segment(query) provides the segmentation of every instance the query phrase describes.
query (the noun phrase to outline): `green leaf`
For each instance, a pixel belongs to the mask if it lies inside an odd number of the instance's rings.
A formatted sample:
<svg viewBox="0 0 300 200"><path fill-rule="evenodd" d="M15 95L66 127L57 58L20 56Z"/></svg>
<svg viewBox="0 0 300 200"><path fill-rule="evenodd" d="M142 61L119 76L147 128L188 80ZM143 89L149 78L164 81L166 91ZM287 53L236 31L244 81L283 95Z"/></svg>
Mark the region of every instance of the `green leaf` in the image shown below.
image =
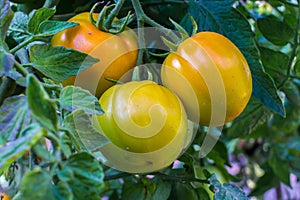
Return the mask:
<svg viewBox="0 0 300 200"><path fill-rule="evenodd" d="M257 196L261 195L270 189L277 186L279 183L279 181L276 175L274 175L273 171L271 169L267 168L266 170L265 168L265 174L257 180L255 188L252 191L249 196Z"/></svg>
<svg viewBox="0 0 300 200"><path fill-rule="evenodd" d="M30 171L25 174L19 187L21 192L22 199L27 200L33 199L38 200L45 200L43 199L51 200L70 200L74 199L72 192L66 183L61 181L56 185L54 185L52 181L52 177L49 173L49 172L44 170L40 168L37 168L32 171Z"/></svg>
<svg viewBox="0 0 300 200"><path fill-rule="evenodd" d="M279 179L281 181L287 185L290 185L290 175L289 166L286 160L282 160L279 156L276 149L276 145L275 147L273 147L270 153L268 160L268 162L274 173Z"/></svg>
<svg viewBox="0 0 300 200"><path fill-rule="evenodd" d="M190 16L193 16L198 25L198 31L214 31L226 36L240 49L246 58L251 69L253 81L253 95L259 99L265 106L283 116L285 115L284 107L277 93L277 90L271 77L265 73L263 68L259 60L259 55L254 38L254 34L251 30L248 20L242 16L239 12L232 7L233 0L219 1L202 0L196 2L190 1L188 12L182 20L181 23L190 34L193 28L191 23Z"/></svg>
<svg viewBox="0 0 300 200"><path fill-rule="evenodd" d="M12 54L8 53L5 52L0 50L0 77L4 75L8 75L12 68L14 64L14 56Z"/></svg>
<svg viewBox="0 0 300 200"><path fill-rule="evenodd" d="M250 200L244 192L238 187L232 184L230 184L226 183L222 185L217 179L215 174L214 174L209 178L210 182L214 189L214 200L230 200L234 199L239 200Z"/></svg>
<svg viewBox="0 0 300 200"><path fill-rule="evenodd" d="M4 42L5 39L7 34L8 29L13 17L13 13L11 9L10 4L8 0L4 0L0 1L0 50L5 48L7 47Z"/></svg>
<svg viewBox="0 0 300 200"><path fill-rule="evenodd" d="M94 96L88 91L80 88L81 87L70 86L64 87L60 94L60 103L61 107L71 112L76 110L79 109L83 110L88 114L95 114L99 115L103 114L103 111L100 106L98 99Z"/></svg>
<svg viewBox="0 0 300 200"><path fill-rule="evenodd" d="M70 28L76 26L77 26L77 24L72 22L58 21L50 20L48 20L41 23L38 30L38 34L44 36L50 36L55 34L68 28Z"/></svg>
<svg viewBox="0 0 300 200"><path fill-rule="evenodd" d="M196 191L190 184L186 183L186 184L178 182L174 182L172 186L171 194L170 195L169 199L176 200L180 200L185 199L189 200L190 199L194 200L198 200L199 198Z"/></svg>
<svg viewBox="0 0 300 200"><path fill-rule="evenodd" d="M60 180L66 182L71 189L73 193L75 199L86 199L101 200L100 194L104 186L103 177L104 179L104 174L101 167L98 162L93 156L86 152L82 152L75 154L71 155L67 161L63 165L62 170L58 172L58 176Z"/></svg>
<svg viewBox="0 0 300 200"><path fill-rule="evenodd" d="M257 73L255 76L256 81L254 83L254 95L268 108L276 112L282 116L285 117L286 113L285 114L285 109L283 105L283 103L279 96L274 82L270 75L266 73ZM257 89L257 93L255 92L255 88Z"/></svg>
<svg viewBox="0 0 300 200"><path fill-rule="evenodd" d="M35 145L37 141L39 141L42 137L46 135L46 131L42 128L36 124L32 124L20 134L25 136L20 137L17 139L8 143L4 146L0 148L0 174L2 174L4 170L24 154L31 149L31 147Z"/></svg>
<svg viewBox="0 0 300 200"><path fill-rule="evenodd" d="M282 89L284 92L286 96L286 97L291 104L296 105L299 109L300 107L300 87L299 90L297 86L294 82L290 81L287 81L284 85ZM290 107L287 107L287 112L289 112ZM288 114L287 117L289 117ZM297 111L297 108L296 109Z"/></svg>
<svg viewBox="0 0 300 200"><path fill-rule="evenodd" d="M72 145L73 147L72 141L65 132L63 133L61 133L60 138L60 145L63 153L66 157L70 157L72 153Z"/></svg>
<svg viewBox="0 0 300 200"><path fill-rule="evenodd" d="M170 195L172 187L170 182L166 181L164 181L161 179L153 179L153 183L155 187L155 189L152 195L152 199L157 199L161 200L168 199L168 198Z"/></svg>
<svg viewBox="0 0 300 200"><path fill-rule="evenodd" d="M28 126L31 122L31 114L27 104L26 97L24 96L14 96L6 99L3 103L3 104L0 108L0 113L2 113L0 116L0 132L8 142L16 139L22 130Z"/></svg>
<svg viewBox="0 0 300 200"><path fill-rule="evenodd" d="M92 117L83 111L81 110L77 110L65 117L65 125L68 130L78 139L78 141L83 149L86 149L92 152L96 151L98 149L110 141L103 135L94 128L93 121Z"/></svg>
<svg viewBox="0 0 300 200"><path fill-rule="evenodd" d="M228 153L228 151L224 143L219 140L215 145L213 149L209 152L207 156L211 159L217 162L218 163L224 165L222 164L230 165Z"/></svg>
<svg viewBox="0 0 300 200"><path fill-rule="evenodd" d="M121 199L124 200L145 200L146 194L146 189L142 184L131 182L125 182L125 184L123 184L122 191Z"/></svg>
<svg viewBox="0 0 300 200"><path fill-rule="evenodd" d="M43 22L47 20L54 15L56 11L55 8L40 8L42 9L32 11L29 15L28 27L28 31L33 34L38 34L39 32L39 25Z"/></svg>
<svg viewBox="0 0 300 200"><path fill-rule="evenodd" d="M52 47L49 45L35 45L30 48L30 59L31 63L28 65L32 65L36 69L43 73L46 76L56 81L61 82L71 76L75 76L81 71L88 68L100 60L96 59L88 55L72 49L68 49L61 46L59 47Z"/></svg>
<svg viewBox="0 0 300 200"><path fill-rule="evenodd" d="M28 104L32 114L37 121L44 127L51 131L56 132L57 132L58 127L57 126L58 121L56 111L56 107L55 103L51 101L48 95L40 82L32 75L28 75L27 78L27 87L26 91Z"/></svg>
<svg viewBox="0 0 300 200"><path fill-rule="evenodd" d="M266 16L268 17L257 19L257 24L259 29L266 39L276 45L283 46L287 44L288 42L292 41L294 36L294 32L292 28L291 28L286 24L282 22L277 18L274 16Z"/></svg>
<svg viewBox="0 0 300 200"><path fill-rule="evenodd" d="M265 68L266 66L266 71L274 78L282 77L283 76L281 75L286 73L287 67L289 60L289 56L281 52L272 50L268 48L260 47L261 59L264 66Z"/></svg>
<svg viewBox="0 0 300 200"><path fill-rule="evenodd" d="M272 114L269 110L258 101L256 99L252 98L248 104L243 112L235 119L230 127L227 131L226 134L227 137L230 138L244 137L252 133L258 126L262 124L268 119L269 119Z"/></svg>
<svg viewBox="0 0 300 200"><path fill-rule="evenodd" d="M211 200L209 195L207 191L208 190L203 189L205 188L200 187L196 189L196 191L199 197L199 200Z"/></svg>
<svg viewBox="0 0 300 200"><path fill-rule="evenodd" d="M15 12L14 16L9 28L8 33L16 42L20 43L30 37L30 33L27 30L27 26L29 19L28 15L22 12Z"/></svg>

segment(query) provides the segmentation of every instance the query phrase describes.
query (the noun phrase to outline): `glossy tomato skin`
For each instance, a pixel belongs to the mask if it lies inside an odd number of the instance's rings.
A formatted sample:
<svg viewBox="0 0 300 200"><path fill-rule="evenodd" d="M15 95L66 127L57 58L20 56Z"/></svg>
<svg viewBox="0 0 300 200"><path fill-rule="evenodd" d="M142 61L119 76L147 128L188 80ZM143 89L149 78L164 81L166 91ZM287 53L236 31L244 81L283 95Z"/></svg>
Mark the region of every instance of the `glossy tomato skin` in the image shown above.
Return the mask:
<svg viewBox="0 0 300 200"><path fill-rule="evenodd" d="M250 98L252 91L252 79L250 70L246 60L243 55L235 45L227 38L217 33L211 32L200 32L180 43L176 51L169 54L163 64L161 73L163 84L169 88L179 96L185 106L189 119L198 122L202 125L209 125L218 126L230 121L237 117L245 108ZM214 115L211 114L214 110Z"/></svg>
<svg viewBox="0 0 300 200"><path fill-rule="evenodd" d="M75 77L71 77L64 81L62 85L72 85L74 84L88 90L96 96L99 97L106 90L113 85L113 83L104 79L105 77L118 80L133 68L136 64L137 56L138 52L137 37L133 30L127 29L122 33L115 35L98 30L90 21L88 11L77 15L67 21L78 23L80 25L65 30L53 36L52 41L52 46L63 46L67 48L71 48L88 54L93 57L100 59L100 61L89 68L81 72ZM97 19L98 14L93 14L94 19Z"/></svg>
<svg viewBox="0 0 300 200"><path fill-rule="evenodd" d="M185 135L187 127L187 118L183 107L178 97L165 87L157 85L157 84L151 81L143 81L139 82L130 82L123 85L117 85L110 88L102 95L99 101L105 113L98 117L99 124L105 135L116 145L125 150L139 153L152 152L165 146L171 141L172 141L180 129L184 130L181 134Z"/></svg>
<svg viewBox="0 0 300 200"><path fill-rule="evenodd" d="M105 114L94 117L95 127L109 139L109 143L103 146L100 150L103 156L104 163L119 170L134 173L142 173L156 171L168 166L176 159L178 158L191 140L188 121L184 108L177 96L167 88L150 81L132 81L127 83L111 87L101 96L99 101Z"/></svg>

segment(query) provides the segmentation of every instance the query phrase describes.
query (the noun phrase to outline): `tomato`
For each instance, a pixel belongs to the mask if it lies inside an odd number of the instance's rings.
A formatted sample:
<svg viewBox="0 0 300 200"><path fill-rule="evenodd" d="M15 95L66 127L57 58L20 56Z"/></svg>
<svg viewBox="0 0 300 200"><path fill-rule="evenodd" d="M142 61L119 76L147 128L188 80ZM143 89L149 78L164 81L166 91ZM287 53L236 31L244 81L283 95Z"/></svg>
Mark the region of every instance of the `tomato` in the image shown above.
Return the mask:
<svg viewBox="0 0 300 200"><path fill-rule="evenodd" d="M67 48L71 48L88 54L93 57L101 59L100 61L89 68L80 72L77 76L69 77L65 82L64 80L63 85L72 85L74 84L88 90L96 96L99 97L107 89L113 85L113 83L105 79L106 77L111 79L118 80L131 69L135 67L138 53L137 37L133 30L129 29L119 34L115 35L98 30L90 21L88 11L77 15L67 21L78 23L80 25L65 30L53 36L52 41L52 46L63 46ZM93 14L94 19L97 19L98 14Z"/></svg>
<svg viewBox="0 0 300 200"><path fill-rule="evenodd" d="M171 52L164 61L161 72L162 83L169 88L179 96L183 103L187 112L189 119L202 125L206 125L219 126L236 118L245 108L250 98L252 91L252 79L250 69L244 56L234 44L227 38L217 33L211 32L200 32L183 41L175 52Z"/></svg>
<svg viewBox="0 0 300 200"><path fill-rule="evenodd" d="M10 200L10 199L9 195L8 195L4 193L0 193L0 200Z"/></svg>
<svg viewBox="0 0 300 200"><path fill-rule="evenodd" d="M159 85L151 81L141 81L139 82L133 81L120 85L116 85L108 89L101 97L99 101L105 114L94 117L95 127L103 133L111 142L102 148L101 152L109 162L108 164L120 170L135 173L146 172L158 170L171 164L180 154L187 143L186 139L192 140L188 133L188 120L183 106L178 97L167 88Z"/></svg>

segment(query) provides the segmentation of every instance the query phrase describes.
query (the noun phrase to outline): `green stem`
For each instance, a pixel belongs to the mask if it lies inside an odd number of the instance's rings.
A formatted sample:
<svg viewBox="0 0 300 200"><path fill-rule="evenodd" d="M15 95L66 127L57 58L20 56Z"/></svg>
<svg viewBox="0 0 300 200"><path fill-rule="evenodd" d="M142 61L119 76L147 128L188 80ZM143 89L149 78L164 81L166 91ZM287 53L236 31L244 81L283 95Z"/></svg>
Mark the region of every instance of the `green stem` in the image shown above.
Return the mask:
<svg viewBox="0 0 300 200"><path fill-rule="evenodd" d="M60 1L61 0L46 0L43 6L45 8L51 8L58 5Z"/></svg>
<svg viewBox="0 0 300 200"><path fill-rule="evenodd" d="M146 15L143 15L144 19L145 23L146 23L154 27L156 27L160 29L163 33L169 37L174 40L175 44L179 44L181 41L181 39L175 34L173 30L168 29L156 22L152 19Z"/></svg>
<svg viewBox="0 0 300 200"><path fill-rule="evenodd" d="M81 147L78 141L77 140L77 139L68 129L64 127L60 127L60 130L64 132L70 137L74 144L77 150L80 150L81 148Z"/></svg>
<svg viewBox="0 0 300 200"><path fill-rule="evenodd" d="M197 182L201 183L210 184L210 182L208 180L204 179L193 178L182 176L178 176L168 175L163 173L157 172L158 173L153 173L152 175L161 177L162 179L170 181L188 182ZM104 181L112 180L116 179L123 178L131 176L135 176L135 174L132 174L123 172L121 173L120 173L108 176L105 176Z"/></svg>
<svg viewBox="0 0 300 200"><path fill-rule="evenodd" d="M30 37L29 38L25 40L21 43L12 49L11 48L10 53L14 54L15 53L19 50L35 40L37 39L33 36L32 36Z"/></svg>
<svg viewBox="0 0 300 200"><path fill-rule="evenodd" d="M104 181L113 180L117 179L122 178L128 177L134 175L129 173L123 172L122 173L114 174L115 175L106 176L104 177Z"/></svg>
<svg viewBox="0 0 300 200"><path fill-rule="evenodd" d="M15 60L14 65L18 72L20 72L25 78L28 74L28 73L26 69L18 62Z"/></svg>
<svg viewBox="0 0 300 200"><path fill-rule="evenodd" d="M51 90L55 90L59 92L61 91L62 87L59 85L55 85L46 83L42 83L44 88L50 89Z"/></svg>
<svg viewBox="0 0 300 200"><path fill-rule="evenodd" d="M134 8L136 15L137 19L138 37L138 53L137 66L141 65L143 62L143 57L145 45L144 36L143 26L144 28L143 16L145 15L144 12L141 7L139 0L132 0L132 4Z"/></svg>
<svg viewBox="0 0 300 200"><path fill-rule="evenodd" d="M160 24L156 22L145 14L143 10L139 0L132 0L132 3L138 19L139 20L143 21L143 22L148 24L152 26L160 29L160 31L161 31L172 39L173 39L176 44L177 44L182 40L171 30L166 28ZM138 28L140 28L139 26Z"/></svg>
<svg viewBox="0 0 300 200"><path fill-rule="evenodd" d="M193 178L182 176L177 176L169 175L158 172L153 174L154 175L160 176L163 179L171 181L188 182L197 182L201 183L210 184L210 182L208 180L204 179Z"/></svg>
<svg viewBox="0 0 300 200"><path fill-rule="evenodd" d="M110 28L110 26L112 23L114 19L118 14L122 7L125 1L126 0L119 0L114 8L110 13L107 19L105 20L104 25L105 26Z"/></svg>

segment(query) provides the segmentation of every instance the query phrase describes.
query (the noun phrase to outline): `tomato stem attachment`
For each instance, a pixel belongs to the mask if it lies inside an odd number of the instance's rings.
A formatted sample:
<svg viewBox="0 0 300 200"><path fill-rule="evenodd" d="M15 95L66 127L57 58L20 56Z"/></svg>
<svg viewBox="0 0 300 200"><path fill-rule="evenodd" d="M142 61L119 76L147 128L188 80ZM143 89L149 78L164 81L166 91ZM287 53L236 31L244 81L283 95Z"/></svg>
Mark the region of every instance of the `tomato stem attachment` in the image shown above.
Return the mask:
<svg viewBox="0 0 300 200"><path fill-rule="evenodd" d="M104 2L99 2L95 4L94 5L90 11L90 19L91 23L95 25L99 30L110 33L115 34L122 33L127 26L132 20L134 15L129 11L126 17L120 19L116 19L116 17L121 8L125 1L126 0L121 0L114 4L109 5L107 4L105 5L100 12L98 17L96 21L93 17L93 14L95 10L99 5L103 3Z"/></svg>

